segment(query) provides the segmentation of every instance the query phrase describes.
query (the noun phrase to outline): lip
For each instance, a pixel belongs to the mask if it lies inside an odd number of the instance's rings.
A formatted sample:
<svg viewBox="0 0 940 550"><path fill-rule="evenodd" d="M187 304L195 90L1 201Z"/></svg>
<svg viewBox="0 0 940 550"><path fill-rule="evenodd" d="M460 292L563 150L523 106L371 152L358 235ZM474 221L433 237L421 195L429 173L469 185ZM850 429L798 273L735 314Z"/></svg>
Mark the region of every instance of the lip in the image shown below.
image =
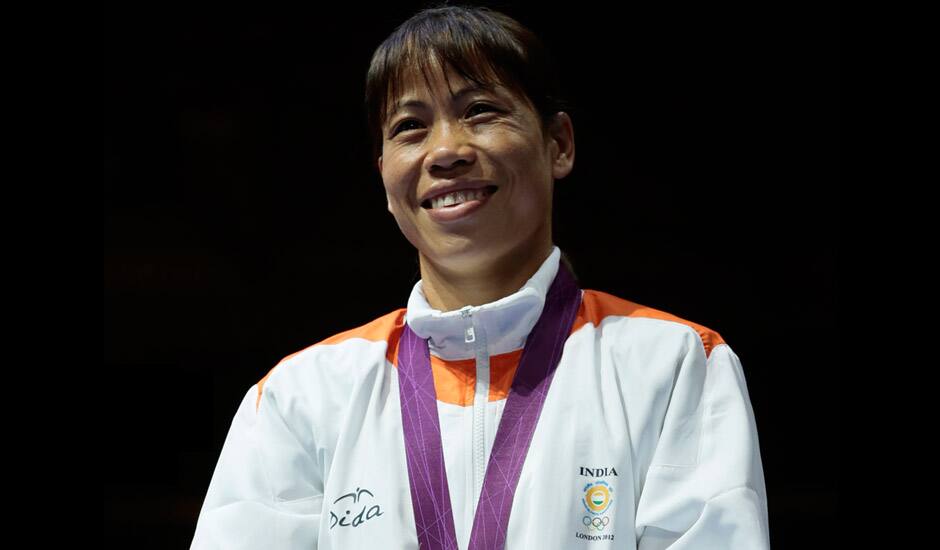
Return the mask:
<svg viewBox="0 0 940 550"><path fill-rule="evenodd" d="M424 209L432 220L439 223L448 223L463 219L471 215L480 209L490 201L494 193L489 193L481 200L473 200L467 201L456 206L433 209Z"/></svg>
<svg viewBox="0 0 940 550"><path fill-rule="evenodd" d="M438 183L432 186L418 201L419 206L430 199L455 191L473 189L481 189L495 184L493 182L485 180L452 180Z"/></svg>

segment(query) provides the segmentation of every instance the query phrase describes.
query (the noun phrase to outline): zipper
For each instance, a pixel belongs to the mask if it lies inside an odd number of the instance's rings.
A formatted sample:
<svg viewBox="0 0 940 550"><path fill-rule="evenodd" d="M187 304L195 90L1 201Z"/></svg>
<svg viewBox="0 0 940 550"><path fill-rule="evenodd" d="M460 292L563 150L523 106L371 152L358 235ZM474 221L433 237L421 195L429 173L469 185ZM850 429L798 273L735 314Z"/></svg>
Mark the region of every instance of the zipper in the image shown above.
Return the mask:
<svg viewBox="0 0 940 550"><path fill-rule="evenodd" d="M475 331L473 326L471 317L473 313L469 310L472 306L468 305L461 308L461 315L464 320L466 324L465 333L465 343L471 343L475 341Z"/></svg>
<svg viewBox="0 0 940 550"><path fill-rule="evenodd" d="M465 343L468 347L474 349L476 358L476 370L473 409L472 451L471 466L473 473L473 487L471 511L471 520L476 517L476 511L486 471L485 449L486 435L485 425L489 394L490 378L490 368L485 331L478 331L470 306L461 307L461 315L465 323L464 327Z"/></svg>

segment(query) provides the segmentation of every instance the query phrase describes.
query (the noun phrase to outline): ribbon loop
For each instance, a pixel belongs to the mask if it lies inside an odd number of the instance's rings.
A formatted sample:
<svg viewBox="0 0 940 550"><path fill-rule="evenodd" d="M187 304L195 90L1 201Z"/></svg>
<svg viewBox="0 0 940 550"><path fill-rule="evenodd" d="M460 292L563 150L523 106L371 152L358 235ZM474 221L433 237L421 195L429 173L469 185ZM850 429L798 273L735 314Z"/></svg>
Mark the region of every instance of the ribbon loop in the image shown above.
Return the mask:
<svg viewBox="0 0 940 550"><path fill-rule="evenodd" d="M548 291L541 315L528 336L510 390L495 438L471 532L469 546L471 550L500 550L504 547L511 508L517 484L545 399L581 302L581 290L569 270L562 262ZM407 463L419 547L423 550L458 550L457 541L444 459L436 394L430 362L430 352L427 340L419 338L406 323L402 333L398 356L399 387Z"/></svg>

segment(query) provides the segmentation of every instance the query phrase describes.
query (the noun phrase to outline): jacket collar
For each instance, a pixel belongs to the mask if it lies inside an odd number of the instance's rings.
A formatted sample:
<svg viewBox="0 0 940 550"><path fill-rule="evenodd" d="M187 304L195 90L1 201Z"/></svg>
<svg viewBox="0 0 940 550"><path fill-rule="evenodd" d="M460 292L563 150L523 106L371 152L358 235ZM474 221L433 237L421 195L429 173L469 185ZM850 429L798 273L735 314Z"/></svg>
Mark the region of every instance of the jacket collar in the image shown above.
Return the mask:
<svg viewBox="0 0 940 550"><path fill-rule="evenodd" d="M518 291L492 302L476 306L466 306L460 309L445 312L435 309L428 303L423 291L423 280L419 280L413 287L408 302L405 320L414 333L421 338L428 338L431 354L447 360L466 359L476 357L475 346L486 345L488 355L502 354L523 348L528 335L540 317L548 290L558 272L561 250L553 244L552 251L534 274ZM476 341L465 343L465 332L472 321ZM465 310L469 312L469 318L465 318L462 314Z"/></svg>

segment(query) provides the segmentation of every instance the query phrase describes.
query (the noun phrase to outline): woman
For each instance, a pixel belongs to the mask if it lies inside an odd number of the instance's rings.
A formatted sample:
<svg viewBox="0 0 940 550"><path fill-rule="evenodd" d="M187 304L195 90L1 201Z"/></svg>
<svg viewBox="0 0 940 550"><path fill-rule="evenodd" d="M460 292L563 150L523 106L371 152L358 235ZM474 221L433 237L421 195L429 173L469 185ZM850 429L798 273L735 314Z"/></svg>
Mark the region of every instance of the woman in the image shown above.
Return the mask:
<svg viewBox="0 0 940 550"><path fill-rule="evenodd" d="M560 101L551 61L537 38L513 19L489 9L447 6L424 10L405 22L375 52L367 77L366 105L389 211L418 253L421 278L413 287L407 305L285 357L246 393L230 428L199 517L192 548L697 548L769 548L766 493L755 422L739 358L715 330L600 291L581 288L551 236L553 182L570 174L574 159L573 126Z"/></svg>

